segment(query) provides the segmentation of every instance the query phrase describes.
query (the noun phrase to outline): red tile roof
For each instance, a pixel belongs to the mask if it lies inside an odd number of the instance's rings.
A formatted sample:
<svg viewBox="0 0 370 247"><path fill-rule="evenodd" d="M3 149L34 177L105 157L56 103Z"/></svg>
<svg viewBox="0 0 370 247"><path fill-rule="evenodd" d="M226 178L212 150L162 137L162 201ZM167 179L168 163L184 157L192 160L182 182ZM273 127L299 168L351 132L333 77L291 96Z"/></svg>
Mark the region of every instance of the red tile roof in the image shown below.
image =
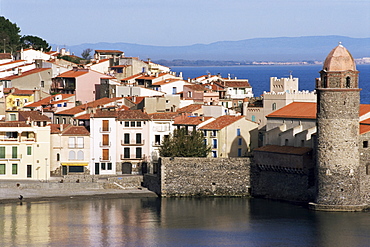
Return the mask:
<svg viewBox="0 0 370 247"><path fill-rule="evenodd" d="M95 50L95 52L102 53L124 53L122 51L116 50Z"/></svg>
<svg viewBox="0 0 370 247"><path fill-rule="evenodd" d="M198 125L203 122L212 118L213 117L205 117L189 116L185 117L181 116L177 117L176 117L173 124L176 125L189 125L194 126Z"/></svg>
<svg viewBox="0 0 370 247"><path fill-rule="evenodd" d="M15 89L13 93L10 93L14 95L25 96L33 95L35 92L35 90L24 90L16 88L13 89Z"/></svg>
<svg viewBox="0 0 370 247"><path fill-rule="evenodd" d="M36 102L34 102L25 106L25 107L32 108L42 106L42 105L57 104L59 101L53 101L53 98L57 95L61 95L63 100L61 100L62 102L66 102L66 98L72 97L75 95L73 94L56 94L42 99Z"/></svg>
<svg viewBox="0 0 370 247"><path fill-rule="evenodd" d="M201 104L192 104L187 106L186 106L178 109L177 112L180 113L192 113L202 108L203 105Z"/></svg>
<svg viewBox="0 0 370 247"><path fill-rule="evenodd" d="M63 77L64 78L75 78L83 75L88 73L88 71L84 70L80 70L74 71L76 70L70 70L72 71L67 71L57 76L57 78Z"/></svg>
<svg viewBox="0 0 370 247"><path fill-rule="evenodd" d="M6 122L0 122L0 127L30 127L30 124L27 124L26 121L8 121Z"/></svg>
<svg viewBox="0 0 370 247"><path fill-rule="evenodd" d="M148 114L145 113L140 110L127 110L123 111L120 111L118 114L118 119L121 120L149 120L149 118Z"/></svg>
<svg viewBox="0 0 370 247"><path fill-rule="evenodd" d="M277 153L286 154L303 155L313 150L311 149L313 148L303 147L299 147L285 146L271 145L267 145L265 146L264 146L254 149L254 151L267 152Z"/></svg>
<svg viewBox="0 0 370 247"><path fill-rule="evenodd" d="M0 59L11 59L12 57L10 53L0 53Z"/></svg>
<svg viewBox="0 0 370 247"><path fill-rule="evenodd" d="M88 130L83 126L75 126L68 124L49 124L49 125L51 129L51 134L60 134L70 136L89 136L90 134Z"/></svg>
<svg viewBox="0 0 370 247"><path fill-rule="evenodd" d="M153 120L172 120L180 114L176 112L164 112L162 113L152 113L148 114L149 118Z"/></svg>
<svg viewBox="0 0 370 247"><path fill-rule="evenodd" d="M40 112L36 111L20 111L18 112L19 116L19 120L28 121L26 120L35 121L45 121L49 122L51 121L49 117L46 116L41 114Z"/></svg>
<svg viewBox="0 0 370 247"><path fill-rule="evenodd" d="M209 130L220 130L241 119L245 117L243 116L235 116L225 115L219 117L213 121L201 127L200 129Z"/></svg>
<svg viewBox="0 0 370 247"><path fill-rule="evenodd" d="M34 68L36 69L29 70L22 73L20 74L22 75L12 75L7 77L1 78L0 79L1 80L12 80L23 77L28 76L33 74L42 72L48 70L52 71L51 70L51 68Z"/></svg>
<svg viewBox="0 0 370 247"><path fill-rule="evenodd" d="M184 81L180 79L176 79L170 78L171 79L167 79L160 81L158 81L154 83L151 84L157 86L168 84L173 82L182 81L182 82ZM155 78L154 76L153 79ZM142 78L137 78L140 79Z"/></svg>
<svg viewBox="0 0 370 247"><path fill-rule="evenodd" d="M248 81L249 80L224 80L225 84L225 86L230 87L246 88L250 88L251 87Z"/></svg>
<svg viewBox="0 0 370 247"><path fill-rule="evenodd" d="M206 88L204 85L200 84L195 84L193 85L184 85L184 89L185 87L190 89L194 91L206 91L211 89Z"/></svg>
<svg viewBox="0 0 370 247"><path fill-rule="evenodd" d="M268 118L295 118L312 119L316 119L317 106L316 103L300 102L294 102L290 104L278 110L277 110L266 116ZM370 112L370 105L368 104L360 104L359 115L360 116L361 116L369 112Z"/></svg>
<svg viewBox="0 0 370 247"><path fill-rule="evenodd" d="M370 132L370 124L360 124L360 134L364 134L365 133Z"/></svg>

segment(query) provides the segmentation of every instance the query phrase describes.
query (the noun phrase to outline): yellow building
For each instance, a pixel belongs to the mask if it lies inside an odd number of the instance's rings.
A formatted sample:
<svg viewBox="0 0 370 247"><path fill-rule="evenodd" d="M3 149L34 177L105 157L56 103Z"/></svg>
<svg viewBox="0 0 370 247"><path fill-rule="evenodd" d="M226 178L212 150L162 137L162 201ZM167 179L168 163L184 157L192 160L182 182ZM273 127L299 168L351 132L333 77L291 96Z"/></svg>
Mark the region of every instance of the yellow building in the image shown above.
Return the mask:
<svg viewBox="0 0 370 247"><path fill-rule="evenodd" d="M22 90L15 88L7 88L9 89L4 89L4 94L8 94L6 96L6 111L17 111L23 108L24 105L30 102L34 102L35 92L35 90ZM13 122L17 119L12 119Z"/></svg>

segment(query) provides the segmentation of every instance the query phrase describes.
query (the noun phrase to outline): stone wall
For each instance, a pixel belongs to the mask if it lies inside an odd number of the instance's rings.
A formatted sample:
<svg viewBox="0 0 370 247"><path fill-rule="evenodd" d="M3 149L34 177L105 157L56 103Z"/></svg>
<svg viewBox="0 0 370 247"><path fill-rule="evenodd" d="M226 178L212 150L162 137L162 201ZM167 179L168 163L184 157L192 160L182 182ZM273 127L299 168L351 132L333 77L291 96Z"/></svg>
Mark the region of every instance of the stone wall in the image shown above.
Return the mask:
<svg viewBox="0 0 370 247"><path fill-rule="evenodd" d="M251 169L251 196L258 197L296 202L307 203L314 200L314 173L313 169L296 169L274 166L268 166L252 164Z"/></svg>
<svg viewBox="0 0 370 247"><path fill-rule="evenodd" d="M246 196L250 195L250 158L177 158L162 158L160 168L160 193L162 197L202 196Z"/></svg>

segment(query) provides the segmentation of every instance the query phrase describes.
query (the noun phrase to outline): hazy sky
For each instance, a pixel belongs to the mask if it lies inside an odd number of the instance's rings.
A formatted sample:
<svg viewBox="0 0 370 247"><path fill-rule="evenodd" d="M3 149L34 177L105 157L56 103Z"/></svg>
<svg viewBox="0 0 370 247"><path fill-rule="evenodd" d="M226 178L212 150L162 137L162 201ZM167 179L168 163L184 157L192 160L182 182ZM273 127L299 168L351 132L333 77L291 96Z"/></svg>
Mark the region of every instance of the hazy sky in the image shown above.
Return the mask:
<svg viewBox="0 0 370 247"><path fill-rule="evenodd" d="M359 38L370 37L370 0L77 0L76 0L0 0L0 15L4 16L17 24L22 30L22 35L35 35L43 38L50 43L65 45L74 45L84 43L113 42L122 42L153 45L163 45L167 46L188 45L199 43L206 44L219 41L234 41L252 38L289 36L289 37L323 35L340 35Z"/></svg>

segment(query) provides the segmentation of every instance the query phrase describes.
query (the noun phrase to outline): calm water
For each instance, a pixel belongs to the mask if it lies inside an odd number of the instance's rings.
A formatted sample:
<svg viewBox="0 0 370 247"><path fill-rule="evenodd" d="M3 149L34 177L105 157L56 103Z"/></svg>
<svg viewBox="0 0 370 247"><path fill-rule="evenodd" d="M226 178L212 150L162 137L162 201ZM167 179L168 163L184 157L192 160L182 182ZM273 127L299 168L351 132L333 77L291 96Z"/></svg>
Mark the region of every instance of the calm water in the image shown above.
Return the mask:
<svg viewBox="0 0 370 247"><path fill-rule="evenodd" d="M222 77L227 77L229 73L231 77L236 77L242 79L248 79L253 89L254 95L257 96L263 94L263 91L269 91L270 87L270 77L289 77L290 73L295 77L299 78L299 89L312 91L315 87L315 78L320 77L319 72L322 68L322 65L308 65L306 66L247 66L213 67L172 67L171 70L178 72L183 72L183 76L185 79L189 77L193 78L210 73L214 75L220 73ZM362 89L361 94L361 103L370 104L370 65L357 65L357 70L360 71L359 78L359 84Z"/></svg>
<svg viewBox="0 0 370 247"><path fill-rule="evenodd" d="M171 199L147 198L143 199L108 199L74 200L51 202L40 202L0 205L0 246L337 246L369 246L370 240L370 213L328 213L311 211L303 207L272 201L257 199L231 198Z"/></svg>

